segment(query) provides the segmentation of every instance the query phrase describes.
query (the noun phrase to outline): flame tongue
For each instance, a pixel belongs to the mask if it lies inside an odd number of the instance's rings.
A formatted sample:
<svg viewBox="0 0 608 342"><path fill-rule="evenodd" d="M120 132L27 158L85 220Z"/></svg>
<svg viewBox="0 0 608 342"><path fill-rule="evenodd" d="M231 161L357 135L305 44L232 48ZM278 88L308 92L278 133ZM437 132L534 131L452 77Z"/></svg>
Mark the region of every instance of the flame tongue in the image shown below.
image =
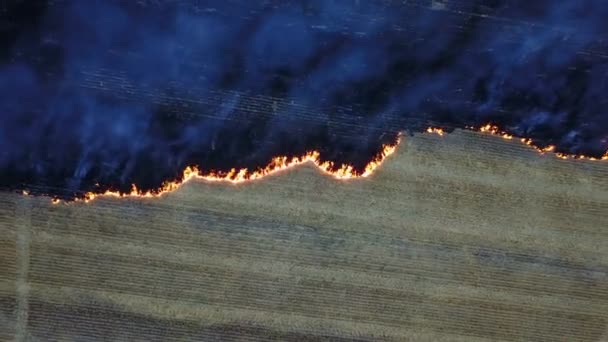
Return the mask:
<svg viewBox="0 0 608 342"><path fill-rule="evenodd" d="M555 154L555 156L561 159L578 159L594 161L604 160L608 160L608 151L601 157L592 157L584 155L580 155L568 154L560 152L556 152L556 146L550 145L543 147L539 147L535 145L532 139L528 138L521 138L520 141L525 144L533 148L537 151L542 154L550 152L555 152ZM499 136L505 139L509 140L513 139L513 136L501 130L496 126L491 124L487 124L477 129L473 127L466 127L473 130L477 130L480 132Z"/></svg>
<svg viewBox="0 0 608 342"><path fill-rule="evenodd" d="M203 174L197 166L190 166L186 167L180 180L165 182L157 191L142 191L137 188L136 185L132 185L131 191L127 193L109 190L102 193L98 193L90 192L86 193L82 199L75 199L79 201L89 202L99 197L116 197L123 198L127 197L146 198L159 197L166 193L171 192L177 189L183 184L193 179L200 179L212 182L227 182L235 184L256 180L275 173L306 163L312 163L324 173L336 179L343 180L370 176L383 162L386 158L395 152L396 148L399 143L399 138L396 143L392 145L384 145L381 151L366 166L362 172L357 172L352 165L344 164L337 168L333 162L329 161L321 162L319 151L312 151L307 153L302 156L289 158L285 156L274 157L268 165L253 171L245 168L238 170L234 168L226 172L217 172L213 171ZM52 203L58 203L59 201L55 199Z"/></svg>
<svg viewBox="0 0 608 342"><path fill-rule="evenodd" d="M109 190L102 193L87 192L83 198L75 201L90 202L96 198L105 196L123 198L127 197L146 198L160 197L164 194L175 190L185 183L195 178L213 182L228 182L234 184L257 180L274 173L306 163L312 163L324 173L336 179L345 180L369 176L373 174L386 158L394 153L400 141L400 136L394 145L384 145L382 149L366 166L362 172L357 172L352 165L343 164L337 169L332 161L321 162L319 151L312 151L298 157L291 157L281 156L273 158L267 166L253 171L246 169L232 169L227 172L217 172L213 171L203 174L197 166L186 167L180 180L166 182L158 189L154 191L141 191L133 184L130 192L126 193ZM551 145L542 148L535 145L531 138L520 138L521 142L533 148L540 153L554 152L555 156L561 159L581 159L595 161L608 160L608 152L599 158L582 155L571 155L555 151L556 147ZM491 123L477 128L470 126L465 128L484 133L501 137L507 140L512 140L514 136L503 131ZM446 132L441 128L428 127L426 132L444 136ZM52 199L53 205L61 202L57 199Z"/></svg>
<svg viewBox="0 0 608 342"><path fill-rule="evenodd" d="M426 131L428 133L438 134L436 135L443 136L445 134L444 130L440 128L429 127Z"/></svg>

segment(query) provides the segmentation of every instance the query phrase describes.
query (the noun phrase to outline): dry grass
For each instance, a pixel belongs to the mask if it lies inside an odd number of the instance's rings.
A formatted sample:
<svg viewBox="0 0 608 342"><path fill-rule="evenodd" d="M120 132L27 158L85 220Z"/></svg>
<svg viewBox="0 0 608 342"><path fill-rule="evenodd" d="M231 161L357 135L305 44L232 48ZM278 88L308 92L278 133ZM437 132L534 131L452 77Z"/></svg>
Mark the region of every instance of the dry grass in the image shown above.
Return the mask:
<svg viewBox="0 0 608 342"><path fill-rule="evenodd" d="M566 161L538 154L519 143L470 132L458 131L443 138L431 134L406 138L395 155L370 179L341 182L324 177L312 168L304 167L256 182L237 186L194 182L159 200L131 200L101 199L89 204L51 205L48 200L3 193L0 199L0 340L87 340L333 340L490 341L599 341L608 335L608 163Z"/></svg>

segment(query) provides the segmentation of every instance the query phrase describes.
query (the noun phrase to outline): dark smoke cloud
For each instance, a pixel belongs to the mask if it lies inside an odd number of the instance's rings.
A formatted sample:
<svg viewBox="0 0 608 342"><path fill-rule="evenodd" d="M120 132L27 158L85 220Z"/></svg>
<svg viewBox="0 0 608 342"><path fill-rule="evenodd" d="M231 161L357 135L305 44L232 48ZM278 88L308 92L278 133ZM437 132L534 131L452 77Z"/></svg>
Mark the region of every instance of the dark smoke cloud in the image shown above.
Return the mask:
<svg viewBox="0 0 608 342"><path fill-rule="evenodd" d="M450 129L493 122L513 134L530 138L542 145L554 144L563 152L601 156L608 148L608 118L606 114L608 5L602 0L552 1L544 0L412 1L322 0L249 0L27 1L8 0L0 4L0 187L15 189L24 187L66 197L96 188L128 189L135 182L143 189L156 188L163 180L175 178L186 165L197 164L206 170L262 166L274 155L295 155L311 149L320 150L324 159L351 163L360 169L384 143L393 141L398 131L420 131L431 125Z"/></svg>

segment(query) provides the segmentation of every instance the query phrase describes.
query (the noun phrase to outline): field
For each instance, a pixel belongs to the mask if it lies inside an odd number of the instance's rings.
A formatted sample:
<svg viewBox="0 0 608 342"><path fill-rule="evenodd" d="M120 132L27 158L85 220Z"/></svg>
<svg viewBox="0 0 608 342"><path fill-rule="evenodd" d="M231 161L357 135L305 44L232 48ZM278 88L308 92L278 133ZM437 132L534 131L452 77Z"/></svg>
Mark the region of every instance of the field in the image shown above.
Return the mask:
<svg viewBox="0 0 608 342"><path fill-rule="evenodd" d="M346 340L443 341L608 341L608 162L561 160L550 154L542 155L521 143L467 131L457 131L446 136L423 134L405 137L395 154L370 178L340 181L324 176L314 167L304 166L246 184L234 185L193 181L160 199L134 200L103 198L87 203L52 205L49 199L0 192L0 340L108 340L335 341Z"/></svg>

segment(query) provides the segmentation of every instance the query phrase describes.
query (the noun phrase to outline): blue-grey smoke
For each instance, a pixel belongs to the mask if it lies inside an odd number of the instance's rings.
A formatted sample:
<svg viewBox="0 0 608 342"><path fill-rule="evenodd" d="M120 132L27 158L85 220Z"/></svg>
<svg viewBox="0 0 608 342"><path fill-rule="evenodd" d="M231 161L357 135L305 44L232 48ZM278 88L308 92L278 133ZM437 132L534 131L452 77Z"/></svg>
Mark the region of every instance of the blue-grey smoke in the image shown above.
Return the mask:
<svg viewBox="0 0 608 342"><path fill-rule="evenodd" d="M556 145L561 152L601 156L608 148L608 116L605 111L608 67L608 5L604 0L551 1L495 0L261 0L146 0L30 1L6 0L0 6L0 188L27 187L36 191L68 196L95 189L115 188L125 190L134 182L144 189L156 188L162 181L178 176L186 165L196 164L205 170L263 166L273 155L295 155L311 149L320 150L324 159L350 163L360 168L386 143L394 140L398 131L420 131L431 125L449 129L493 123L513 134L531 138L540 145Z"/></svg>

